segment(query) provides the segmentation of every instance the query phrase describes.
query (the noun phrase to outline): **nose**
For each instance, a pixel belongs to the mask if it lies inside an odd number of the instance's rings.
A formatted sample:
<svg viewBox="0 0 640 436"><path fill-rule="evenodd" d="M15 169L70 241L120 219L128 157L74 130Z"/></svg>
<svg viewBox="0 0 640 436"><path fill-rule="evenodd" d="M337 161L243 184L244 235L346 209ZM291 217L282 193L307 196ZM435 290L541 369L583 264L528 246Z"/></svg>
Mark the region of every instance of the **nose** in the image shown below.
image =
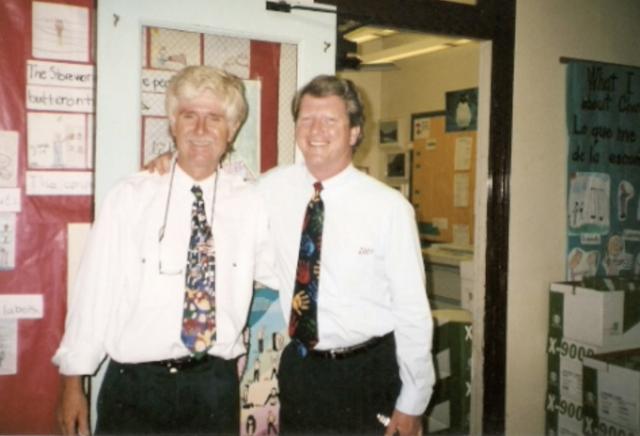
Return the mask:
<svg viewBox="0 0 640 436"><path fill-rule="evenodd" d="M198 116L196 122L196 131L199 135L200 134L204 133L206 129L206 117Z"/></svg>
<svg viewBox="0 0 640 436"><path fill-rule="evenodd" d="M311 132L314 133L319 132L323 130L325 126L324 120L321 118L314 118L311 125Z"/></svg>

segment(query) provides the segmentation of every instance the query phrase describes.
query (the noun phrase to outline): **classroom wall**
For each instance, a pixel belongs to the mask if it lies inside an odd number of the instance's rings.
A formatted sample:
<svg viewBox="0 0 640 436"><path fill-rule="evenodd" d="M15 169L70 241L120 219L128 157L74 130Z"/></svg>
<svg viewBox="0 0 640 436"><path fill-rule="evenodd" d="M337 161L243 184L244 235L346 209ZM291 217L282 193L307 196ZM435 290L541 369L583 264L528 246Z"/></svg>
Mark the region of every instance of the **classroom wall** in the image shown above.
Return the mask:
<svg viewBox="0 0 640 436"><path fill-rule="evenodd" d="M637 25L640 14L640 3L635 0L616 0L614 8L610 0L518 0L516 14L515 76L514 83L509 242L506 422L506 435L544 434L544 417L546 378L546 347L548 300L548 287L550 282L564 279L566 242L566 201L567 137L565 122L565 66L559 62L560 56L629 65L640 65Z"/></svg>
<svg viewBox="0 0 640 436"><path fill-rule="evenodd" d="M405 146L409 142L411 114L415 113L441 111L445 110L445 92L469 88L478 87L478 73L479 51L476 43L421 56L397 61L398 70L385 72L339 72L340 76L353 80L361 91L365 106L365 139L354 157L355 164L370 167L370 174L376 177L382 177L382 155L376 141L376 124L381 119L397 117L402 121L400 139Z"/></svg>

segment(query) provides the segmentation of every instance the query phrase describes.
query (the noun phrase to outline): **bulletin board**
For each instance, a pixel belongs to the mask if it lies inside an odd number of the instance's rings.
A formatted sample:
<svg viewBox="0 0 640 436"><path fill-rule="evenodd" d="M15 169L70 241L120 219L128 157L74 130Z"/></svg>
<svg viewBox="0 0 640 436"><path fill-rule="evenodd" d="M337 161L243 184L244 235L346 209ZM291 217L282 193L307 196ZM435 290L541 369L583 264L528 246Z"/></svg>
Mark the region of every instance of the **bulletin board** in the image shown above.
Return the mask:
<svg viewBox="0 0 640 436"><path fill-rule="evenodd" d="M640 147L638 138L640 134L640 68L588 61L568 60L566 75L566 125L568 136L567 159L567 233L566 274L568 279L577 280L594 276L627 276L640 274Z"/></svg>
<svg viewBox="0 0 640 436"><path fill-rule="evenodd" d="M0 145L0 329L0 434L54 434L58 432L54 416L59 386L59 374L51 359L61 339L65 314L67 287L67 227L69 223L86 223L92 220L92 180L93 56L93 2L89 0L52 0L48 1L2 0L0 4Z"/></svg>
<svg viewBox="0 0 640 436"><path fill-rule="evenodd" d="M412 142L411 201L415 208L421 236L425 241L455 243L461 245L473 244L476 132L469 130L446 132L446 115L423 115L418 114L413 116L412 129L416 120L423 120L419 135L412 134Z"/></svg>

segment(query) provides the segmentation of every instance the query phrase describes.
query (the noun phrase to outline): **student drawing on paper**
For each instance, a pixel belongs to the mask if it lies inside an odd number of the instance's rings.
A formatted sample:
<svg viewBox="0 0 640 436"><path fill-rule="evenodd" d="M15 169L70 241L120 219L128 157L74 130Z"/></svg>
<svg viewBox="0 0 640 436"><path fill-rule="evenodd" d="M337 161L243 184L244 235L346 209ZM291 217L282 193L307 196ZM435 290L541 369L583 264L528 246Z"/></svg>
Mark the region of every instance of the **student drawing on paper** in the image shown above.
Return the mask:
<svg viewBox="0 0 640 436"><path fill-rule="evenodd" d="M574 248L569 254L568 259L568 263L569 279L572 281L578 280L582 278L581 272L579 267L584 256L584 252L579 248Z"/></svg>
<svg viewBox="0 0 640 436"><path fill-rule="evenodd" d="M9 266L8 254L7 250L3 247L0 247L0 268L7 267Z"/></svg>
<svg viewBox="0 0 640 436"><path fill-rule="evenodd" d="M275 424L276 419L275 414L271 411L269 411L267 417L267 435L269 435L273 432L274 434L278 434Z"/></svg>
<svg viewBox="0 0 640 436"><path fill-rule="evenodd" d="M182 53L176 54L168 54L168 50L165 46L161 46L158 51L158 55L157 60L160 66L164 66L168 62L172 62L179 63L186 67L187 63L186 55Z"/></svg>
<svg viewBox="0 0 640 436"><path fill-rule="evenodd" d="M626 219L628 211L628 203L630 199L634 196L634 190L633 185L627 181L623 181L619 183L618 194L618 216L619 220L623 221Z"/></svg>
<svg viewBox="0 0 640 436"><path fill-rule="evenodd" d="M13 172L11 168L12 164L12 160L10 156L0 153L0 179L8 180L13 176Z"/></svg>
<svg viewBox="0 0 640 436"><path fill-rule="evenodd" d="M624 250L624 242L620 234L614 233L608 239L605 250L605 255L603 261L603 265L606 271L606 275L611 276L617 276L621 270L630 268L626 261L627 256Z"/></svg>
<svg viewBox="0 0 640 436"><path fill-rule="evenodd" d="M60 19L56 19L55 22L55 30L57 38L57 42L58 46L62 46L63 44L64 21Z"/></svg>
<svg viewBox="0 0 640 436"><path fill-rule="evenodd" d="M586 261L587 269L583 277L592 277L596 276L598 267L599 253L596 251L592 251L587 253Z"/></svg>
<svg viewBox="0 0 640 436"><path fill-rule="evenodd" d="M245 425L245 429L246 433L247 436L252 436L255 434L256 422L255 418L253 415L249 415L247 418Z"/></svg>

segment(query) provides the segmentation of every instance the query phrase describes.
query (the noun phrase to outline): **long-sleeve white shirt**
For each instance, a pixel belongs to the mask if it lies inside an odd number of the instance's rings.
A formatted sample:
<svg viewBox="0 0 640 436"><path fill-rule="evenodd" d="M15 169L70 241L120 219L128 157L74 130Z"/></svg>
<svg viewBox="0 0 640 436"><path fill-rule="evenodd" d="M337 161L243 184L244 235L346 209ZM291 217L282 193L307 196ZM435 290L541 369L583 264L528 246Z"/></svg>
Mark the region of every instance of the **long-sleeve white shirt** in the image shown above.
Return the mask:
<svg viewBox="0 0 640 436"><path fill-rule="evenodd" d="M64 375L92 374L106 354L118 362L131 363L177 358L190 354L180 338L185 287L185 267L190 234L191 207L195 197L191 192L194 181L176 165L170 201L167 206L171 172L162 176L141 172L122 179L108 193L92 231L80 264L69 307L64 337L52 360ZM274 289L280 288L275 271L275 255L269 237L267 211L263 200L253 185L246 183L236 176L219 171L214 209L213 230L216 261L216 276L215 281L217 338L209 353L226 359L236 357L246 352L241 335L249 310L255 280ZM207 219L210 220L216 175L197 183L203 190ZM159 244L159 231L163 224L166 209L165 239ZM163 273L158 272L161 260Z"/></svg>
<svg viewBox="0 0 640 436"><path fill-rule="evenodd" d="M322 350L352 346L393 331L395 335L398 361L403 387L395 407L404 413L416 415L423 413L431 396L435 378L431 350L433 324L426 294L424 268L413 208L400 193L357 170L351 164L346 170L322 183L321 197L324 204L324 223L318 299L318 318L319 340L316 349ZM302 225L306 206L314 191L313 184L316 181L303 164L278 167L262 176L258 182L258 188L266 200L271 222L272 239L276 241L277 261L281 283L280 299L287 322L291 310Z"/></svg>

